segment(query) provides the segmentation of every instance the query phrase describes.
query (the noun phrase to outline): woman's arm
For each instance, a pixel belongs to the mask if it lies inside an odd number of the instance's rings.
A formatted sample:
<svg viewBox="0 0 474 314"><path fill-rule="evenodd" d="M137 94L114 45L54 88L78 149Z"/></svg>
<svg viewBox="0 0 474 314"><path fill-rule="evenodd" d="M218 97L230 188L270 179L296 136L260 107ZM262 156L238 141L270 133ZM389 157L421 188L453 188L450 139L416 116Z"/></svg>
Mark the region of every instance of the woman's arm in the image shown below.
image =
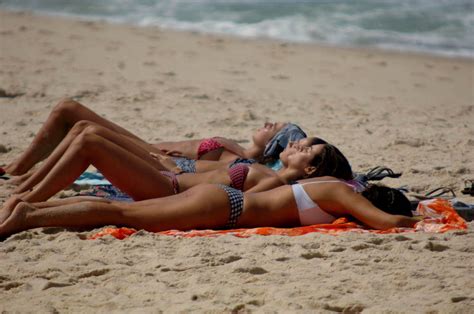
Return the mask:
<svg viewBox="0 0 474 314"><path fill-rule="evenodd" d="M338 193L339 202L342 204L343 208L347 213L368 226L373 228L382 230L397 227L412 227L420 220L416 218L399 215L391 215L375 207L371 202L361 195L352 191L349 187L346 189L341 189L341 193Z"/></svg>
<svg viewBox="0 0 474 314"><path fill-rule="evenodd" d="M222 144L225 149L230 152L239 156L244 157L244 151L245 149L233 140L221 137L215 137L215 141L216 140L221 144Z"/></svg>

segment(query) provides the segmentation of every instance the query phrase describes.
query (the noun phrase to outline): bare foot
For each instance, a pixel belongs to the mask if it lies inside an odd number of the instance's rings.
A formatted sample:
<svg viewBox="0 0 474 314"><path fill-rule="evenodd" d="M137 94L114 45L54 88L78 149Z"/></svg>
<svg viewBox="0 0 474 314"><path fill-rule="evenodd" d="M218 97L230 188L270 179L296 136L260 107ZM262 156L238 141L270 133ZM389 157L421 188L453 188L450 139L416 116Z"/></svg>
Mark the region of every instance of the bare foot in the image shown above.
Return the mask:
<svg viewBox="0 0 474 314"><path fill-rule="evenodd" d="M28 173L18 176L11 177L10 180L6 181L8 183L7 184L16 186L18 187L14 189L12 193L16 194L23 193L25 190L24 183L35 173L32 171L28 172Z"/></svg>
<svg viewBox="0 0 474 314"><path fill-rule="evenodd" d="M26 171L20 168L23 166L15 161L8 165L3 167L6 173L15 176L17 176L25 174L28 171Z"/></svg>
<svg viewBox="0 0 474 314"><path fill-rule="evenodd" d="M162 170L164 170L173 172L177 174L178 174L182 173L182 169L176 165L175 161L170 157L166 155L158 154L150 151L150 155L158 162L158 168L162 168L160 167L166 168Z"/></svg>
<svg viewBox="0 0 474 314"><path fill-rule="evenodd" d="M13 186L19 186L29 178L32 174L33 173L28 173L23 175L17 176L12 176L7 180L0 180L0 184L4 185Z"/></svg>
<svg viewBox="0 0 474 314"><path fill-rule="evenodd" d="M7 199L0 210L0 225L4 223L8 218L11 214L13 210L18 203L22 202L22 200L19 195L14 195Z"/></svg>
<svg viewBox="0 0 474 314"><path fill-rule="evenodd" d="M0 225L0 237L5 237L18 232L28 229L26 222L26 217L28 212L36 210L31 204L24 202L20 202L12 211L10 216Z"/></svg>
<svg viewBox="0 0 474 314"><path fill-rule="evenodd" d="M34 171L29 171L31 172L25 173L25 174L13 177L9 180L9 183L16 185L20 185L21 184L33 175Z"/></svg>

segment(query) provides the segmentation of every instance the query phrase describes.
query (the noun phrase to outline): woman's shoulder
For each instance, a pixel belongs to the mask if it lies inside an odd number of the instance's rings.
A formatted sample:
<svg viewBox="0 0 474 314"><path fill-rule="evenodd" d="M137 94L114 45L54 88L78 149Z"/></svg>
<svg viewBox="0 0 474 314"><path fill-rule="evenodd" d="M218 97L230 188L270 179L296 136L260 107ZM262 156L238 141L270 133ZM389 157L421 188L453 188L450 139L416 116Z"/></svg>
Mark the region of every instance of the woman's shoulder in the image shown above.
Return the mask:
<svg viewBox="0 0 474 314"><path fill-rule="evenodd" d="M338 183L344 183L345 181L341 179L335 178L337 177L327 176L322 176L320 177L316 177L298 180L297 182L301 184L307 184L316 183L321 184L325 183L329 184L333 183L337 184Z"/></svg>
<svg viewBox="0 0 474 314"><path fill-rule="evenodd" d="M308 190L320 190L318 191L324 190L324 194L338 195L350 193L354 193L353 187L344 180L335 177L329 176L325 176L321 177L307 179L299 180L298 179L297 183L302 185Z"/></svg>

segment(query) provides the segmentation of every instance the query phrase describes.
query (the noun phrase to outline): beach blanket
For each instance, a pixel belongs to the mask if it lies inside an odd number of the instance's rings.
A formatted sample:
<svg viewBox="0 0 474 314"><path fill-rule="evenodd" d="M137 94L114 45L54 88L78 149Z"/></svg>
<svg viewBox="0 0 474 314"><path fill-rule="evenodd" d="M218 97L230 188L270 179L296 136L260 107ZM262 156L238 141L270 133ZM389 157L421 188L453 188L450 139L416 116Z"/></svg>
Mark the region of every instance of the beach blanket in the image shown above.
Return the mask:
<svg viewBox="0 0 474 314"><path fill-rule="evenodd" d="M405 233L421 232L442 233L452 230L462 230L467 229L466 221L459 216L448 200L442 199L432 199L419 202L414 214L424 216L424 219L416 224L414 228L393 228L385 230L376 230L365 227L354 222L350 222L347 218L342 217L330 224L319 224L315 225L291 228L282 228L264 227L245 229L215 230L192 230L188 231L172 230L157 232L157 234L171 236L176 236L189 238L194 237L214 237L222 235L232 235L238 237L249 237L253 235L259 235L266 236L271 235L294 236L298 236L314 232L335 235L347 232L369 233L382 234ZM125 239L138 231L131 228L113 228L104 228L100 231L88 237L88 239L96 239L108 235L110 235L118 239Z"/></svg>

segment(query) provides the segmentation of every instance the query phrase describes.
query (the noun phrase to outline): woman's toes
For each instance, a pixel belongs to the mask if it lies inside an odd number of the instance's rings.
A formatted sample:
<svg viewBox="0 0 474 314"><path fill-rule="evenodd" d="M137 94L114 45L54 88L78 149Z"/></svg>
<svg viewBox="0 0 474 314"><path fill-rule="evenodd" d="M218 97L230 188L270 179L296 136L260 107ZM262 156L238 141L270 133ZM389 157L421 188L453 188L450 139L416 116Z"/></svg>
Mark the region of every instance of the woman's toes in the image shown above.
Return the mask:
<svg viewBox="0 0 474 314"><path fill-rule="evenodd" d="M22 203L17 204L15 208L11 212L4 222L0 224L0 236L3 237L10 235L14 233L22 231L27 229L26 224L26 216L28 212L34 210L34 207L29 204L25 202L20 202Z"/></svg>

